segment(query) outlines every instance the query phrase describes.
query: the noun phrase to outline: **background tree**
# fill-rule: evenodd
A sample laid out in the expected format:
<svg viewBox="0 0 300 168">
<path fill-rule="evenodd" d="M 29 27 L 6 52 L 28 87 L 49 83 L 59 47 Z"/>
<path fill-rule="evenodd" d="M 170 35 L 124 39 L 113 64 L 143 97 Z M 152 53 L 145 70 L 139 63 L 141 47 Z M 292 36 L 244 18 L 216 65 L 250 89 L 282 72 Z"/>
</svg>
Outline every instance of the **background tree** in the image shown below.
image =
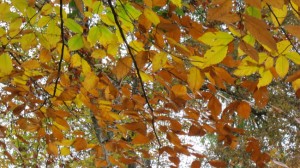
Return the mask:
<svg viewBox="0 0 300 168">
<path fill-rule="evenodd" d="M 235 167 L 296 166 L 299 159 L 299 92 L 300 83 L 298 66 L 300 62 L 298 45 L 299 32 L 299 0 L 273 0 L 216 0 L 210 1 L 160 0 L 130 1 L 124 0 L 108 1 L 86 0 L 2 0 L 0 4 L 0 52 L 1 112 L 0 141 L 3 164 L 27 167 L 51 165 L 65 166 L 108 167 L 116 166 L 120 167 L 183 166 L 199 167 L 204 166 L 223 167 L 230 166 Z M 201 140 L 205 145 L 204 151 L 198 150 Z"/>
</svg>

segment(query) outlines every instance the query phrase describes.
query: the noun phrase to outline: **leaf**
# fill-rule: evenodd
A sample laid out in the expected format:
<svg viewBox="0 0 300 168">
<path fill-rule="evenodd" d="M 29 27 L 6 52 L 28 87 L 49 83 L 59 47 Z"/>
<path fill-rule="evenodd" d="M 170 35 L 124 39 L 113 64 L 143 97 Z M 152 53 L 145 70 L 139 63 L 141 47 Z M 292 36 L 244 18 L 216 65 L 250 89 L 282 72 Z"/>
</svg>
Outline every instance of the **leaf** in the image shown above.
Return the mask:
<svg viewBox="0 0 300 168">
<path fill-rule="evenodd" d="M 204 67 L 203 68 L 213 65 L 217 64 L 223 61 L 224 58 L 226 57 L 227 53 L 228 46 L 215 46 L 206 51 L 206 53 L 204 55 L 205 60 L 204 65 Z"/>
<path fill-rule="evenodd" d="M 211 111 L 211 115 L 216 119 L 217 119 L 222 110 L 222 106 L 219 100 L 214 96 L 212 96 L 209 100 L 207 107 L 208 105 L 208 107 Z"/>
<path fill-rule="evenodd" d="M 7 53 L 2 53 L 4 54 L 0 55 L 0 77 L 2 77 L 8 75 L 12 72 L 13 68 L 12 61 L 10 57 Z"/>
<path fill-rule="evenodd" d="M 33 70 L 31 69 L 36 69 L 40 68 L 40 64 L 39 61 L 35 60 L 29 60 L 27 61 L 22 63 L 22 67 L 28 69 Z"/>
<path fill-rule="evenodd" d="M 201 166 L 201 162 L 198 160 L 194 160 L 191 165 L 191 168 L 200 168 Z"/>
<path fill-rule="evenodd" d="M 200 70 L 195 67 L 192 67 L 189 69 L 189 73 L 187 77 L 187 81 L 189 86 L 193 92 L 195 92 L 199 90 L 203 84 L 204 82 L 204 78 L 200 72 Z"/>
<path fill-rule="evenodd" d="M 80 151 L 86 149 L 87 145 L 87 143 L 85 139 L 83 138 L 76 138 L 73 144 L 74 147 L 76 151 Z"/>
<path fill-rule="evenodd" d="M 83 28 L 76 22 L 72 19 L 68 18 L 64 21 L 65 26 L 69 29 L 75 33 L 81 33 L 79 34 L 83 33 Z"/>
<path fill-rule="evenodd" d="M 274 16 L 272 13 L 271 17 L 274 25 L 277 27 L 279 26 L 279 24 L 281 25 L 285 18 L 287 14 L 287 5 L 283 5 L 283 7 L 281 8 L 272 8 L 272 10 L 274 14 Z M 278 19 L 279 23 L 277 22 Z M 276 15 L 276 19 L 275 17 Z"/>
<path fill-rule="evenodd" d="M 268 27 L 265 22 L 252 16 L 244 15 L 245 19 L 245 24 L 246 28 L 260 43 L 265 45 L 272 51 L 277 51 L 276 43 L 272 36 L 268 30 Z"/>
<path fill-rule="evenodd" d="M 132 63 L 132 59 L 129 57 L 125 57 L 120 59 L 119 59 L 117 63 L 115 69 L 114 67 L 113 72 L 116 76 L 118 80 L 122 79 L 124 77 L 128 74 L 131 69 Z"/>
<path fill-rule="evenodd" d="M 91 72 L 87 74 L 86 75 L 86 76 L 83 83 L 83 87 L 88 91 L 92 91 L 90 90 L 95 89 L 97 84 L 99 80 L 97 76 L 92 72 Z"/>
<path fill-rule="evenodd" d="M 71 152 L 70 151 L 69 147 L 62 147 L 60 151 L 61 155 L 64 156 L 70 155 Z"/>
<path fill-rule="evenodd" d="M 208 162 L 211 164 L 209 165 L 219 168 L 225 168 L 227 165 L 227 163 L 223 161 L 217 160 L 212 160 Z"/>
<path fill-rule="evenodd" d="M 175 5 L 180 8 L 182 7 L 182 0 L 171 0 L 171 2 Z"/>
<path fill-rule="evenodd" d="M 49 143 L 48 144 L 48 148 L 47 146 L 48 153 L 54 155 L 54 156 L 58 156 L 58 149 L 57 145 L 51 142 Z"/>
<path fill-rule="evenodd" d="M 92 46 L 95 45 L 97 41 L 98 41 L 101 36 L 101 31 L 98 26 L 94 26 L 91 28 L 90 29 L 87 37 L 87 41 L 90 42 L 90 43 Z"/>
<path fill-rule="evenodd" d="M 157 14 L 150 9 L 146 8 L 145 8 L 143 13 L 145 17 L 155 25 L 159 24 L 160 22 L 160 20 Z"/>
<path fill-rule="evenodd" d="M 208 32 L 206 33 L 197 39 L 200 41 L 201 41 L 206 44 L 212 46 L 226 45 L 231 42 L 234 38 L 229 34 L 225 32 Z"/>
<path fill-rule="evenodd" d="M 273 76 L 271 72 L 269 71 L 271 70 L 266 70 L 268 71 L 262 71 L 264 72 L 260 73 L 261 77 L 259 80 L 259 82 L 257 86 L 259 88 L 263 86 L 265 86 L 271 83 L 273 78 Z"/>
<path fill-rule="evenodd" d="M 137 135 L 132 139 L 132 143 L 135 144 L 146 144 L 150 142 L 149 138 L 139 133 L 137 133 Z"/>
<path fill-rule="evenodd" d="M 300 26 L 291 25 L 287 25 L 283 27 L 290 33 L 295 36 L 299 39 L 300 39 L 300 31 L 299 33 Z"/>
<path fill-rule="evenodd" d="M 77 34 L 75 35 L 69 39 L 68 44 L 70 51 L 78 50 L 82 48 L 84 46 L 83 39 L 81 34 Z"/>
<path fill-rule="evenodd" d="M 152 71 L 155 72 L 161 69 L 167 62 L 167 53 L 163 52 L 161 52 L 156 54 L 155 54 L 152 61 Z"/>
<path fill-rule="evenodd" d="M 177 85 L 172 86 L 172 90 L 171 88 L 172 92 L 176 95 L 174 96 L 181 97 L 182 97 L 186 95 L 187 93 L 187 88 L 185 86 L 177 84 Z"/>
<path fill-rule="evenodd" d="M 275 67 L 277 74 L 282 78 L 284 78 L 288 72 L 289 68 L 289 62 L 287 58 L 283 56 L 279 56 L 277 59 Z"/>
<path fill-rule="evenodd" d="M 246 102 L 243 101 L 239 103 L 237 107 L 237 112 L 238 116 L 244 119 L 248 119 L 251 113 L 251 109 L 250 105 Z"/>
<path fill-rule="evenodd" d="M 171 132 L 167 132 L 167 139 L 176 146 L 181 146 L 181 141 L 177 135 L 175 133 Z"/>
<path fill-rule="evenodd" d="M 77 67 L 81 66 L 82 59 L 77 53 L 73 55 L 72 54 L 71 61 L 71 67 L 74 67 L 72 68 Z"/>
</svg>

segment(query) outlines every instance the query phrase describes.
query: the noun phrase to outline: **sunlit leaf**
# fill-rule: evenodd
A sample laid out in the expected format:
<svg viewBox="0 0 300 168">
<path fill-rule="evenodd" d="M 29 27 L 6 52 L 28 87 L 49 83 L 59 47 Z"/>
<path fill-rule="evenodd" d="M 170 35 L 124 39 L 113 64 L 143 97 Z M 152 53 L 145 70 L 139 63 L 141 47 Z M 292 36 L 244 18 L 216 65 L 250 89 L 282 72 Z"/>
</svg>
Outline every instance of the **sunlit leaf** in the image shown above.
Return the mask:
<svg viewBox="0 0 300 168">
<path fill-rule="evenodd" d="M 78 50 L 81 49 L 84 45 L 83 40 L 81 34 L 76 34 L 78 35 L 75 35 L 69 39 L 68 44 L 70 51 Z"/>
<path fill-rule="evenodd" d="M 10 57 L 7 53 L 2 53 L 4 54 L 0 55 L 0 77 L 2 77 L 6 75 L 8 75 L 12 72 L 13 68 L 12 61 Z"/>
<path fill-rule="evenodd" d="M 276 70 L 276 71 L 281 78 L 284 78 L 288 72 L 289 68 L 289 62 L 287 58 L 283 56 L 279 56 L 277 59 L 275 68 Z"/>
</svg>

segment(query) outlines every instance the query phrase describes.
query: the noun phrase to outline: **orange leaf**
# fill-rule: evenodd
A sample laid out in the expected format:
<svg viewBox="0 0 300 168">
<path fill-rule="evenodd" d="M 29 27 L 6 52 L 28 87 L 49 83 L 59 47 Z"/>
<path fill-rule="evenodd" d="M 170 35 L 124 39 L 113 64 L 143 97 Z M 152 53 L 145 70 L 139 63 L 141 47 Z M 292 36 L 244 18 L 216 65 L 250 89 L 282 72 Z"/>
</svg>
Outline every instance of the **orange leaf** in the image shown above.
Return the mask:
<svg viewBox="0 0 300 168">
<path fill-rule="evenodd" d="M 149 138 L 139 133 L 137 133 L 137 135 L 133 138 L 132 143 L 135 144 L 146 144 L 150 142 Z"/>
<path fill-rule="evenodd" d="M 76 138 L 73 144 L 73 145 L 77 152 L 78 151 L 86 149 L 87 145 L 87 143 L 85 139 L 83 138 Z"/>
<path fill-rule="evenodd" d="M 246 15 L 244 15 L 245 19 L 245 24 L 246 28 L 260 43 L 265 45 L 270 49 L 273 51 L 277 51 L 277 48 L 276 43 L 274 39 L 268 30 L 268 28 L 267 24 L 263 21 L 254 17 Z"/>
<path fill-rule="evenodd" d="M 176 85 L 172 86 L 172 90 L 171 88 L 172 92 L 176 95 L 174 96 L 181 97 L 182 97 L 186 95 L 187 93 L 187 88 L 185 86 L 181 85 L 177 84 L 179 85 Z"/>
<path fill-rule="evenodd" d="M 48 153 L 56 156 L 58 155 L 58 149 L 57 145 L 51 142 L 49 143 L 48 144 L 48 148 L 47 146 Z"/>
<path fill-rule="evenodd" d="M 300 33 L 299 29 L 300 31 L 300 26 L 288 25 L 284 26 L 284 28 L 290 33 L 295 36 L 299 39 L 300 39 Z"/>
<path fill-rule="evenodd" d="M 181 141 L 177 135 L 172 132 L 168 132 L 167 135 L 167 139 L 176 146 L 181 146 Z"/>
<path fill-rule="evenodd" d="M 218 99 L 214 96 L 212 96 L 209 100 L 208 105 L 208 107 L 211 111 L 211 115 L 215 118 L 213 119 L 217 119 L 218 115 L 221 113 L 222 107 L 222 106 Z"/>
<path fill-rule="evenodd" d="M 39 61 L 35 60 L 31 60 L 27 61 L 23 63 L 22 64 L 23 69 L 24 68 L 31 69 L 35 69 L 40 68 L 40 64 Z"/>
<path fill-rule="evenodd" d="M 241 101 L 243 102 L 240 102 L 237 108 L 237 112 L 240 117 L 245 119 L 249 118 L 251 112 L 251 108 L 249 104 L 247 102 Z"/>
<path fill-rule="evenodd" d="M 125 57 L 120 59 L 119 59 L 117 63 L 115 69 L 114 67 L 113 72 L 116 76 L 118 80 L 119 80 L 126 76 L 129 72 L 131 68 L 132 63 L 132 59 L 129 57 Z"/>
</svg>

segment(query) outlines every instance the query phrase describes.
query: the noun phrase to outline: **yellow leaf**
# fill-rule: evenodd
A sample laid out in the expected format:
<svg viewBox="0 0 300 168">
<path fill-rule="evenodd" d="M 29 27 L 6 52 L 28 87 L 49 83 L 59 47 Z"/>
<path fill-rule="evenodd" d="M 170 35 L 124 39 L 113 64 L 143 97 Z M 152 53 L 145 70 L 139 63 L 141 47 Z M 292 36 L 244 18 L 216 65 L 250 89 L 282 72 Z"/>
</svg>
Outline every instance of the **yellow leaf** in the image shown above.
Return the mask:
<svg viewBox="0 0 300 168">
<path fill-rule="evenodd" d="M 274 25 L 277 27 L 279 26 L 280 23 L 281 25 L 284 20 L 287 14 L 287 5 L 284 5 L 283 7 L 279 9 L 280 8 L 272 8 L 273 13 L 274 11 L 275 16 L 272 13 L 271 16 L 272 20 Z M 278 25 L 277 19 L 279 22 L 279 23 Z M 276 18 L 274 17 L 276 16 Z"/>
<path fill-rule="evenodd" d="M 144 8 L 144 16 L 151 22 L 155 25 L 159 24 L 160 22 L 160 20 L 157 14 L 150 9 L 146 8 L 145 10 Z"/>
<path fill-rule="evenodd" d="M 93 72 L 89 72 L 91 73 L 87 73 L 83 83 L 83 87 L 88 91 L 89 91 L 95 88 L 97 84 L 99 79 L 98 78 Z"/>
<path fill-rule="evenodd" d="M 268 71 L 264 71 L 260 73 L 261 77 L 259 80 L 257 87 L 259 88 L 263 86 L 265 86 L 271 83 L 271 82 L 273 78 L 273 76 L 271 72 L 269 71 L 271 70 L 266 70 Z"/>
<path fill-rule="evenodd" d="M 4 54 L 0 55 L 0 77 L 2 77 L 10 74 L 12 71 L 13 70 L 12 61 L 10 57 L 7 53 L 2 53 Z"/>
<path fill-rule="evenodd" d="M 40 62 L 45 63 L 49 62 L 52 58 L 51 54 L 49 50 L 43 48 L 40 52 L 39 58 Z"/>
<path fill-rule="evenodd" d="M 197 39 L 200 41 L 201 41 L 206 44 L 211 46 L 226 45 L 232 41 L 234 39 L 233 36 L 225 32 L 208 32 L 206 33 Z"/>
<path fill-rule="evenodd" d="M 239 66 L 238 69 L 237 68 L 234 72 L 234 75 L 239 76 L 248 76 L 257 72 L 258 71 L 258 67 L 256 66 Z"/>
<path fill-rule="evenodd" d="M 199 70 L 195 67 L 191 67 L 189 71 L 189 73 L 187 77 L 187 81 L 191 90 L 195 92 L 199 90 L 203 84 L 204 83 L 204 79 Z"/>
<path fill-rule="evenodd" d="M 292 47 L 291 43 L 287 40 L 282 40 L 284 41 L 281 41 L 277 43 L 278 53 L 279 54 L 283 55 L 289 53 L 292 48 Z"/>
<path fill-rule="evenodd" d="M 180 0 L 171 0 L 171 2 L 175 5 L 180 8 L 182 7 L 182 1 Z"/>
<path fill-rule="evenodd" d="M 284 78 L 288 72 L 289 68 L 289 62 L 287 58 L 283 56 L 279 56 L 276 62 L 276 63 L 275 67 L 276 71 L 281 78 Z"/>
<path fill-rule="evenodd" d="M 67 146 L 71 146 L 72 145 L 74 141 L 72 140 L 67 139 L 63 139 L 60 144 L 60 145 Z"/>
<path fill-rule="evenodd" d="M 161 69 L 167 62 L 167 53 L 163 52 L 159 52 L 161 53 L 156 53 L 158 54 L 154 55 L 152 62 L 152 71 L 155 72 Z"/>
<path fill-rule="evenodd" d="M 66 156 L 70 154 L 70 150 L 69 147 L 62 147 L 60 151 L 62 156 Z"/>
<path fill-rule="evenodd" d="M 227 53 L 228 46 L 215 46 L 213 47 L 212 47 L 208 50 L 206 52 L 204 56 L 205 60 L 204 67 L 207 67 L 212 65 L 217 64 L 223 61 L 224 58 L 226 57 Z"/>
<path fill-rule="evenodd" d="M 286 57 L 292 61 L 296 64 L 300 65 L 300 55 L 296 52 L 290 52 L 286 54 Z"/>
<path fill-rule="evenodd" d="M 152 82 L 153 81 L 153 77 L 152 76 L 147 74 L 144 72 L 140 71 L 140 76 L 141 74 L 142 81 L 147 83 L 148 82 Z"/>
<path fill-rule="evenodd" d="M 293 80 L 292 85 L 293 87 L 296 92 L 300 87 L 300 79 L 298 79 L 294 81 Z"/>
<path fill-rule="evenodd" d="M 91 68 L 89 64 L 86 60 L 82 59 L 81 65 L 82 67 L 82 71 L 85 76 L 91 72 Z"/>
<path fill-rule="evenodd" d="M 22 64 L 23 69 L 24 68 L 31 69 L 35 69 L 40 68 L 40 64 L 39 61 L 35 60 L 29 60 L 23 63 Z"/>
<path fill-rule="evenodd" d="M 268 57 L 265 62 L 264 65 L 265 65 L 265 69 L 269 69 L 273 67 L 274 63 L 274 59 L 272 57 Z"/>
<path fill-rule="evenodd" d="M 72 54 L 71 61 L 71 67 L 77 67 L 81 66 L 81 63 L 82 59 L 78 54 L 74 54 L 73 56 Z"/>
<path fill-rule="evenodd" d="M 143 51 L 144 51 L 144 44 L 142 42 L 135 40 L 133 42 L 132 40 L 129 44 L 131 48 L 132 47 L 134 51 L 138 52 Z"/>
<path fill-rule="evenodd" d="M 190 59 L 192 65 L 196 66 L 202 69 L 203 69 L 204 65 L 205 59 L 204 57 L 196 56 L 192 56 L 188 58 Z"/>
</svg>

